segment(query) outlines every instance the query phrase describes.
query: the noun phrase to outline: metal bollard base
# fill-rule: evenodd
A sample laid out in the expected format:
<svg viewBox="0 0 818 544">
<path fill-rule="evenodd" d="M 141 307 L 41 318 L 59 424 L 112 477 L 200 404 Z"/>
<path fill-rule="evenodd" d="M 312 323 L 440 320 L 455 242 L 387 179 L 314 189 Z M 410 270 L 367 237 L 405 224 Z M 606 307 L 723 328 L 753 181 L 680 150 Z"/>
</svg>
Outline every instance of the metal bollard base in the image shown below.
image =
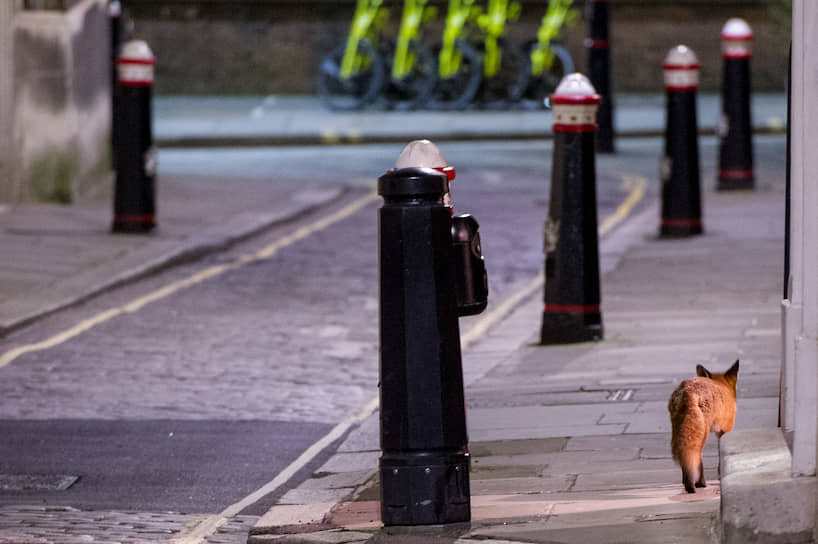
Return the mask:
<svg viewBox="0 0 818 544">
<path fill-rule="evenodd" d="M 381 504 L 382 521 L 385 526 L 400 525 L 435 525 L 470 521 L 469 454 L 465 453 L 442 454 L 434 453 L 385 453 L 380 460 Z"/>
<path fill-rule="evenodd" d="M 603 327 L 600 313 L 543 312 L 541 335 L 541 345 L 567 344 L 603 340 Z"/>
</svg>

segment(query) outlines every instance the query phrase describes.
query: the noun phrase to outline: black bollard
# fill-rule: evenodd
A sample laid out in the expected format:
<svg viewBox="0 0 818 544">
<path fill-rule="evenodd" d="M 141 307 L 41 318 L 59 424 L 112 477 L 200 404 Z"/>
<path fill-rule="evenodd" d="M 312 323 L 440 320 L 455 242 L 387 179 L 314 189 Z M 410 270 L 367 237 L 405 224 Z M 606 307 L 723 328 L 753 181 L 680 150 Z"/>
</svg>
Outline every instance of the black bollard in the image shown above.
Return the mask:
<svg viewBox="0 0 818 544">
<path fill-rule="evenodd" d="M 108 6 L 108 15 L 110 20 L 111 38 L 111 89 L 112 107 L 111 111 L 112 115 L 111 134 L 112 165 L 116 169 L 117 129 L 116 124 L 118 116 L 117 111 L 119 96 L 117 60 L 121 49 L 124 34 L 123 23 L 124 16 L 121 0 L 111 0 Z"/>
<path fill-rule="evenodd" d="M 752 32 L 748 24 L 742 19 L 734 18 L 727 21 L 721 32 L 724 63 L 722 94 L 722 113 L 718 129 L 719 135 L 719 168 L 717 190 L 731 190 L 754 189 L 752 134 L 750 99 L 750 68 Z"/>
<path fill-rule="evenodd" d="M 118 83 L 120 92 L 116 112 L 118 117 L 114 124 L 117 131 L 115 139 L 116 144 L 114 207 L 113 231 L 123 233 L 146 233 L 155 228 L 155 203 L 154 188 L 157 164 L 156 151 L 153 145 L 151 102 L 154 76 L 154 56 L 145 41 L 131 41 L 124 45 L 118 60 Z"/>
<path fill-rule="evenodd" d="M 541 335 L 541 344 L 562 344 L 603 339 L 603 331 L 600 304 L 599 251 L 598 246 L 594 136 L 596 129 L 596 113 L 600 100 L 589 80 L 580 74 L 572 74 L 565 77 L 551 97 L 554 115 L 554 144 L 549 214 L 544 230 L 545 272 L 545 298 Z"/>
<path fill-rule="evenodd" d="M 699 79 L 699 64 L 695 54 L 687 46 L 679 45 L 669 52 L 663 66 L 664 78 L 667 100 L 667 117 L 665 137 L 665 151 L 660 170 L 662 185 L 662 208 L 660 237 L 683 237 L 702 233 L 699 159 L 698 154 L 698 137 L 696 113 L 696 97 Z"/>
<path fill-rule="evenodd" d="M 589 37 L 585 40 L 589 51 L 588 71 L 591 83 L 602 98 L 597 113 L 597 119 L 596 150 L 601 153 L 611 153 L 615 152 L 613 118 L 613 99 L 611 75 L 610 34 L 609 30 L 610 4 L 608 0 L 591 0 L 589 7 Z"/>
<path fill-rule="evenodd" d="M 444 197 L 449 191 L 449 179 L 445 173 L 429 167 L 404 167 L 414 142 L 405 150 L 395 169 L 378 178 L 378 193 L 385 201 L 379 212 L 380 351 L 380 422 L 382 455 L 380 459 L 381 514 L 384 525 L 424 525 L 470 521 L 469 461 L 458 318 L 456 255 L 453 242 L 451 208 L 444 203 Z M 429 166 L 429 160 L 413 163 Z"/>
</svg>

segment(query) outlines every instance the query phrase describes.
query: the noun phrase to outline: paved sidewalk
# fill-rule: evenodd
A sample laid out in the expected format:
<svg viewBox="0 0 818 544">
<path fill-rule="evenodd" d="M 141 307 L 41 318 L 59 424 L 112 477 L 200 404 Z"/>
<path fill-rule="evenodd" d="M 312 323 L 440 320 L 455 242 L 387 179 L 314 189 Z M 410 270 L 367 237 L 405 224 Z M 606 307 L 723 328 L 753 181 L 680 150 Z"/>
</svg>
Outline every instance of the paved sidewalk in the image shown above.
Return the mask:
<svg viewBox="0 0 818 544">
<path fill-rule="evenodd" d="M 326 109 L 318 97 L 301 96 L 238 97 L 217 98 L 180 96 L 156 99 L 154 132 L 160 147 L 263 145 L 315 145 L 326 144 L 404 142 L 425 137 L 434 141 L 538 138 L 551 137 L 552 113 L 545 110 L 469 110 L 461 112 L 439 112 L 423 110 L 408 113 L 372 108 L 357 112 L 333 112 Z M 661 136 L 664 130 L 665 118 L 665 94 L 635 95 L 615 95 L 614 125 L 619 136 Z M 786 99 L 783 94 L 755 94 L 752 98 L 752 121 L 756 132 L 780 132 L 785 129 Z M 721 98 L 715 94 L 701 94 L 698 98 L 698 119 L 700 132 L 713 134 L 718 123 Z"/>
<path fill-rule="evenodd" d="M 758 191 L 705 194 L 705 235 L 684 240 L 656 240 L 658 210 L 654 204 L 602 240 L 604 342 L 545 347 L 535 345 L 541 310 L 540 295 L 530 297 L 509 319 L 463 351 L 471 454 L 472 523 L 443 527 L 383 528 L 379 521 L 377 466 L 379 454 L 377 413 L 351 434 L 333 457 L 300 487 L 286 494 L 253 528 L 248 544 L 280 542 L 295 543 L 429 542 L 700 543 L 717 541 L 717 520 L 720 506 L 717 439 L 711 435 L 705 451 L 705 469 L 709 487 L 691 496 L 683 491 L 680 472 L 671 459 L 667 398 L 680 380 L 694 375 L 696 363 L 722 372 L 738 357 L 741 362 L 736 430 L 777 426 L 781 278 L 783 262 L 783 173 L 761 169 Z"/>
</svg>

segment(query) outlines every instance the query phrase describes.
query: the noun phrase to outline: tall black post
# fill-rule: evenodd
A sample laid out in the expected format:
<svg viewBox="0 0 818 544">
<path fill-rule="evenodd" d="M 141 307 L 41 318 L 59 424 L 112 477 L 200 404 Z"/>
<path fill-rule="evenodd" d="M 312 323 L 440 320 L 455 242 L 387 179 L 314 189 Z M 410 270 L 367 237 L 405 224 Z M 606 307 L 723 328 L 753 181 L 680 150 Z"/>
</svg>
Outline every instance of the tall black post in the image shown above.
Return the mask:
<svg viewBox="0 0 818 544">
<path fill-rule="evenodd" d="M 609 30 L 610 6 L 609 0 L 591 0 L 589 8 L 589 28 L 590 34 L 585 43 L 589 50 L 588 72 L 591 83 L 602 98 L 598 109 L 597 118 L 596 150 L 601 153 L 615 153 L 613 118 L 613 98 L 611 76 L 610 34 Z"/>
<path fill-rule="evenodd" d="M 750 97 L 750 63 L 753 34 L 748 24 L 742 19 L 735 18 L 727 21 L 721 32 L 724 63 L 722 94 L 722 113 L 719 125 L 719 164 L 717 190 L 730 190 L 753 189 L 754 184 L 752 136 Z"/>
<path fill-rule="evenodd" d="M 785 246 L 784 263 L 783 296 L 783 300 L 789 300 L 790 295 L 789 291 L 790 273 L 790 237 L 791 215 L 791 130 L 792 86 L 792 43 L 790 43 L 788 59 L 787 99 L 786 140 L 785 193 Z"/>
<path fill-rule="evenodd" d="M 381 513 L 384 525 L 420 525 L 470 521 L 469 459 L 459 333 L 451 208 L 444 204 L 444 195 L 449 192 L 449 180 L 446 174 L 432 168 L 405 167 L 392 170 L 378 179 L 378 193 L 385 200 L 379 214 L 380 342 L 380 415 L 382 455 L 380 459 Z"/>
<path fill-rule="evenodd" d="M 565 77 L 551 97 L 554 115 L 554 144 L 549 212 L 544 231 L 545 271 L 545 297 L 541 334 L 541 344 L 560 344 L 603 339 L 603 331 L 600 307 L 600 286 L 594 136 L 597 127 L 596 116 L 600 98 L 586 77 L 580 74 L 573 74 Z"/>
<path fill-rule="evenodd" d="M 667 102 L 665 150 L 661 166 L 662 196 L 662 209 L 660 235 L 664 237 L 675 237 L 688 236 L 702 233 L 702 223 L 696 106 L 696 97 L 699 79 L 699 64 L 694 52 L 682 44 L 671 50 L 665 60 L 663 68 Z"/>
<path fill-rule="evenodd" d="M 119 99 L 118 73 L 117 61 L 121 48 L 124 34 L 123 21 L 124 18 L 121 0 L 110 0 L 108 7 L 108 15 L 110 20 L 111 40 L 111 73 L 112 123 L 111 128 L 112 162 L 114 169 L 116 164 L 117 132 L 116 124 L 118 119 L 118 115 L 117 111 Z"/>
<path fill-rule="evenodd" d="M 149 232 L 155 228 L 155 193 L 154 188 L 157 165 L 156 152 L 153 143 L 151 101 L 155 59 L 148 45 L 143 41 L 131 41 L 124 46 L 118 60 L 118 83 L 120 94 L 116 110 L 117 118 L 114 124 L 116 131 L 116 148 L 113 232 L 142 233 Z"/>
</svg>

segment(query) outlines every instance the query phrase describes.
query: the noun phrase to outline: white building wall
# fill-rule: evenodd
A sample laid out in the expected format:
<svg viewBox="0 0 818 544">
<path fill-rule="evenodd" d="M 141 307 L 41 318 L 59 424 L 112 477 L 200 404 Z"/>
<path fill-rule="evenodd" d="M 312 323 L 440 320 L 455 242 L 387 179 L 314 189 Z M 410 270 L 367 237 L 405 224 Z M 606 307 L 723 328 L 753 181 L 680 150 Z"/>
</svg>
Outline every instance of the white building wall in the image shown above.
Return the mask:
<svg viewBox="0 0 818 544">
<path fill-rule="evenodd" d="M 785 307 L 784 334 L 785 371 L 791 370 L 791 388 L 787 393 L 791 404 L 792 422 L 785 425 L 793 432 L 793 455 L 792 472 L 796 475 L 815 475 L 818 437 L 818 215 L 818 157 L 814 150 L 818 140 L 818 105 L 813 92 L 818 88 L 818 35 L 813 30 L 818 27 L 818 3 L 813 0 L 793 0 L 792 104 L 791 135 L 791 247 L 790 308 Z"/>
</svg>

